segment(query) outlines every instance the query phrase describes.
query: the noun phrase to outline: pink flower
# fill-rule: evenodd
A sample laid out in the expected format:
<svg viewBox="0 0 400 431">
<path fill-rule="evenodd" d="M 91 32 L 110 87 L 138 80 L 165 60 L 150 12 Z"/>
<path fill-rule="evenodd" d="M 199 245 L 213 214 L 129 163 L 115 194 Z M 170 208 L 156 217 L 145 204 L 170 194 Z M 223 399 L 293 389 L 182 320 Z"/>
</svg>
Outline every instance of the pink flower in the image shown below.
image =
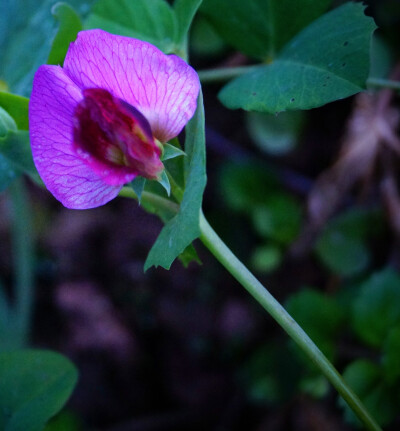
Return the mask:
<svg viewBox="0 0 400 431">
<path fill-rule="evenodd" d="M 195 71 L 176 55 L 166 55 L 151 44 L 131 38 L 113 35 L 101 30 L 80 31 L 76 41 L 70 45 L 63 67 L 46 65 L 40 67 L 35 75 L 29 110 L 30 134 L 33 157 L 37 169 L 43 181 L 52 194 L 68 208 L 83 209 L 100 206 L 117 196 L 123 185 L 131 181 L 138 175 L 155 180 L 163 170 L 160 145 L 157 141 L 164 143 L 178 135 L 195 111 L 199 88 L 199 80 Z"/>
</svg>

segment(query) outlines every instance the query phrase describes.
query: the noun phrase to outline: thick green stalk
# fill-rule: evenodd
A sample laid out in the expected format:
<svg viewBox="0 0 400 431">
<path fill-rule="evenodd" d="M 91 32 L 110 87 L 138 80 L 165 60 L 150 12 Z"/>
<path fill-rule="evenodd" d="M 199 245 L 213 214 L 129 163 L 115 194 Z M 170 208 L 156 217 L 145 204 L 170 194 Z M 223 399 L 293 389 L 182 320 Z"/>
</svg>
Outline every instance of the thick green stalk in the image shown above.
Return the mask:
<svg viewBox="0 0 400 431">
<path fill-rule="evenodd" d="M 212 228 L 205 218 L 201 213 L 200 220 L 201 240 L 216 258 L 231 274 L 256 300 L 275 320 L 287 333 L 305 353 L 337 390 L 369 431 L 377 431 L 382 430 L 370 415 L 358 397 L 347 385 L 341 376 L 329 361 L 304 331 L 280 304 L 231 251 L 224 243 Z"/>
<path fill-rule="evenodd" d="M 32 214 L 29 203 L 29 199 L 26 191 L 23 177 L 13 182 L 10 188 L 10 192 L 13 209 L 13 228 L 12 232 L 13 246 L 13 254 L 15 270 L 15 321 L 18 328 L 18 334 L 20 337 L 19 344 L 23 345 L 27 343 L 29 335 L 32 314 L 34 291 L 34 279 L 33 270 L 34 250 L 33 227 L 31 221 Z"/>
</svg>

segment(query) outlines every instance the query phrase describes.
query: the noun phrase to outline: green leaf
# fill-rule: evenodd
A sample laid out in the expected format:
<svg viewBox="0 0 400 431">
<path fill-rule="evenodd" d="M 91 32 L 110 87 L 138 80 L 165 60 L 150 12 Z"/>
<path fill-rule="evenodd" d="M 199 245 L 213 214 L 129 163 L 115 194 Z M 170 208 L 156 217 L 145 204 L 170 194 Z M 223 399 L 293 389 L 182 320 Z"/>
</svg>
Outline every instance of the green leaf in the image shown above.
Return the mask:
<svg viewBox="0 0 400 431">
<path fill-rule="evenodd" d="M 272 60 L 284 45 L 304 27 L 324 13 L 332 0 L 253 0 L 249 1 L 237 0 L 204 0 L 201 10 L 214 26 L 217 32 L 230 44 L 246 54 L 253 57 Z"/>
<path fill-rule="evenodd" d="M 324 232 L 316 243 L 316 251 L 318 256 L 324 264 L 327 267 L 333 272 L 347 277 L 355 275 L 363 271 L 367 266 L 370 260 L 370 254 L 368 249 L 364 242 L 351 236 L 348 236 L 339 230 L 327 229 Z"/>
<path fill-rule="evenodd" d="M 0 107 L 4 108 L 13 118 L 19 130 L 28 130 L 29 126 L 28 113 L 29 99 L 24 97 L 9 93 L 5 92 L 0 92 Z"/>
<path fill-rule="evenodd" d="M 0 2 L 0 50 L 1 54 L 0 69 L 0 80 L 4 80 L 11 92 L 26 96 L 30 95 L 33 77 L 38 67 L 46 62 L 50 51 L 53 38 L 56 33 L 56 22 L 51 14 L 51 9 L 57 0 L 13 0 Z M 78 12 L 85 14 L 93 0 L 68 0 L 68 4 L 75 7 Z"/>
<path fill-rule="evenodd" d="M 175 15 L 170 5 L 164 0 L 132 0 L 128 1 L 100 0 L 94 6 L 92 12 L 85 23 L 85 28 L 91 29 L 98 28 L 117 34 L 137 38 L 151 43 L 155 45 L 163 51 L 168 53 L 173 51 L 175 36 L 177 28 L 176 19 Z"/>
<path fill-rule="evenodd" d="M 397 414 L 398 408 L 389 388 L 382 383 L 382 377 L 380 368 L 375 364 L 367 360 L 361 359 L 353 362 L 346 368 L 343 374 L 344 379 L 360 398 L 367 409 L 380 425 L 384 426 L 390 423 Z M 345 418 L 351 424 L 361 426 L 360 422 L 346 402 L 340 397 L 339 404 L 344 408 Z"/>
<path fill-rule="evenodd" d="M 276 156 L 284 155 L 293 149 L 296 144 L 304 122 L 304 112 L 300 111 L 293 111 L 291 112 L 283 112 L 278 115 L 274 115 L 251 112 L 247 113 L 247 125 L 250 136 L 259 148 L 269 154 Z"/>
<path fill-rule="evenodd" d="M 139 176 L 137 176 L 130 184 L 130 185 L 137 196 L 139 204 L 141 203 L 141 199 L 147 179 L 143 177 Z"/>
<path fill-rule="evenodd" d="M 266 402 L 270 404 L 281 404 L 288 401 L 293 396 L 299 376 L 300 367 L 298 362 L 291 353 L 286 343 L 270 341 L 262 344 L 262 348 L 258 348 L 244 364 L 241 371 L 241 379 L 243 382 L 248 396 L 251 400 L 265 405 Z"/>
<path fill-rule="evenodd" d="M 70 43 L 74 41 L 79 31 L 81 31 L 83 27 L 79 16 L 71 6 L 63 2 L 59 2 L 52 7 L 51 12 L 55 19 L 59 21 L 59 28 L 52 44 L 50 53 L 47 60 L 47 64 L 62 65 Z"/>
<path fill-rule="evenodd" d="M 371 235 L 376 234 L 381 231 L 382 223 L 380 212 L 374 211 L 368 211 L 356 209 L 351 209 L 328 223 L 318 239 L 315 246 L 315 250 L 319 259 L 323 262 L 323 264 L 333 272 L 342 276 L 348 277 L 356 275 L 365 270 L 370 260 L 370 253 L 367 244 L 367 240 Z"/>
<path fill-rule="evenodd" d="M 195 262 L 200 265 L 202 264 L 202 263 L 193 244 L 190 244 L 178 257 L 183 266 L 186 268 L 188 267 L 190 263 Z"/>
<path fill-rule="evenodd" d="M 334 299 L 319 292 L 311 289 L 302 289 L 299 293 L 292 295 L 287 303 L 287 310 L 306 332 L 322 351 L 332 360 L 335 355 L 335 340 L 344 322 L 344 315 L 339 305 Z"/>
<path fill-rule="evenodd" d="M 187 37 L 191 24 L 195 15 L 203 0 L 175 0 L 174 5 L 173 5 L 177 21 L 177 26 L 178 30 L 176 36 L 176 41 L 177 45 L 185 46 L 185 41 Z"/>
<path fill-rule="evenodd" d="M 369 59 L 371 34 L 376 27 L 372 18 L 365 16 L 363 4 L 350 2 L 324 15 L 311 24 L 295 37 L 283 50 L 275 62 L 269 65 L 261 67 L 228 83 L 220 92 L 219 97 L 223 104 L 231 109 L 242 108 L 246 110 L 273 113 L 289 110 L 314 108 L 336 100 L 350 96 L 363 90 L 369 71 Z"/>
<path fill-rule="evenodd" d="M 252 213 L 252 217 L 255 229 L 258 233 L 266 238 L 275 240 L 283 245 L 288 245 L 296 238 L 300 230 L 301 220 L 301 209 L 297 201 L 287 194 L 281 193 L 273 193 L 265 196 L 264 203 L 257 205 Z"/>
<path fill-rule="evenodd" d="M 0 155 L 7 161 L 9 168 L 13 170 L 15 177 L 24 173 L 29 175 L 33 179 L 40 182 L 37 171 L 33 162 L 29 139 L 29 131 L 16 131 L 10 130 L 5 136 L 0 138 Z"/>
<path fill-rule="evenodd" d="M 6 110 L 1 107 L 0 108 L 0 138 L 6 136 L 9 131 L 16 131 L 17 129 L 16 123 Z"/>
<path fill-rule="evenodd" d="M 225 164 L 221 170 L 220 189 L 221 196 L 230 208 L 236 211 L 247 212 L 251 214 L 255 207 L 265 204 L 265 200 L 268 195 L 279 187 L 277 179 L 264 166 L 260 166 L 252 162 L 245 161 L 240 163 L 236 163 L 230 162 Z"/>
<path fill-rule="evenodd" d="M 6 189 L 12 182 L 17 176 L 17 174 L 13 168 L 11 164 L 3 154 L 2 154 L 0 149 L 0 192 Z M 8 136 L 8 133 L 16 131 L 17 127 L 14 120 L 11 117 L 4 109 L 0 107 L 0 142 Z"/>
<path fill-rule="evenodd" d="M 164 148 L 162 158 L 161 160 L 163 161 L 175 158 L 179 156 L 184 156 L 187 154 L 179 148 L 173 145 L 166 143 L 168 144 L 164 144 Z"/>
<path fill-rule="evenodd" d="M 186 127 L 185 151 L 187 155 L 185 159 L 185 188 L 183 197 L 178 214 L 174 217 L 165 225 L 150 252 L 145 263 L 145 271 L 152 266 L 161 266 L 169 270 L 172 263 L 200 234 L 199 220 L 202 203 L 202 197 L 206 183 L 205 162 L 204 106 L 201 93 L 199 96 L 197 109 L 195 114 Z"/>
<path fill-rule="evenodd" d="M 77 371 L 73 364 L 66 358 L 56 352 L 33 350 L 16 351 L 0 353 L 0 429 L 7 431 L 20 431 L 24 430 L 35 431 L 41 431 L 48 420 L 60 410 L 68 399 L 77 381 Z"/>
<path fill-rule="evenodd" d="M 63 411 L 52 419 L 50 421 L 45 427 L 44 431 L 83 431 L 83 427 L 81 422 L 78 417 L 73 413 L 69 411 Z"/>
<path fill-rule="evenodd" d="M 279 247 L 272 245 L 269 245 L 256 248 L 251 258 L 251 264 L 254 269 L 259 272 L 268 273 L 273 271 L 278 268 L 282 260 L 282 253 Z"/>
<path fill-rule="evenodd" d="M 400 323 L 400 277 L 397 273 L 390 269 L 386 269 L 382 271 L 374 274 L 362 284 L 359 294 L 355 301 L 353 311 L 353 327 L 355 332 L 364 342 L 373 347 L 377 348 L 381 347 L 388 333 L 392 328 Z"/>
<path fill-rule="evenodd" d="M 157 180 L 159 184 L 163 187 L 166 192 L 169 197 L 171 192 L 171 187 L 169 179 L 167 174 L 165 170 L 163 170 L 159 179 Z"/>
<path fill-rule="evenodd" d="M 193 23 L 190 34 L 190 46 L 191 50 L 196 57 L 206 57 L 208 61 L 212 57 L 222 54 L 226 46 L 224 42 L 209 23 L 203 16 L 199 15 Z"/>
<path fill-rule="evenodd" d="M 400 360 L 399 362 L 400 354 L 400 326 L 398 325 L 391 329 L 388 334 L 383 347 L 383 366 L 386 379 L 387 383 L 396 383 L 400 376 Z"/>
</svg>

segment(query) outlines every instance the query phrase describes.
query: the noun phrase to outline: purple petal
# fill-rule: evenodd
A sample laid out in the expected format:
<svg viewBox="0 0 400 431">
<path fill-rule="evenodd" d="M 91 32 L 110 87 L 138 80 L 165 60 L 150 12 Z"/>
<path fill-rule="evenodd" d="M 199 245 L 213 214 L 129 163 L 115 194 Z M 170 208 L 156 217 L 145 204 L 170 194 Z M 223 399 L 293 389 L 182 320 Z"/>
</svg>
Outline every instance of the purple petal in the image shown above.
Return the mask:
<svg viewBox="0 0 400 431">
<path fill-rule="evenodd" d="M 81 209 L 93 208 L 104 204 L 118 195 L 121 186 L 108 186 L 76 153 L 73 147 L 72 132 L 73 128 L 72 121 L 75 107 L 82 98 L 81 90 L 71 80 L 59 66 L 41 66 L 35 75 L 29 109 L 30 135 L 33 157 L 37 169 L 44 183 L 51 193 L 68 208 Z"/>
<path fill-rule="evenodd" d="M 162 142 L 166 142 L 179 134 L 196 110 L 196 103 L 200 86 L 198 77 L 195 71 L 181 59 L 174 55 L 166 55 L 149 43 L 126 37 L 113 35 L 101 30 L 87 30 L 79 33 L 76 41 L 70 45 L 64 64 L 65 71 L 79 87 L 84 88 L 101 87 L 111 92 L 115 96 L 122 99 L 136 108 L 144 115 L 150 124 L 155 137 Z"/>
</svg>

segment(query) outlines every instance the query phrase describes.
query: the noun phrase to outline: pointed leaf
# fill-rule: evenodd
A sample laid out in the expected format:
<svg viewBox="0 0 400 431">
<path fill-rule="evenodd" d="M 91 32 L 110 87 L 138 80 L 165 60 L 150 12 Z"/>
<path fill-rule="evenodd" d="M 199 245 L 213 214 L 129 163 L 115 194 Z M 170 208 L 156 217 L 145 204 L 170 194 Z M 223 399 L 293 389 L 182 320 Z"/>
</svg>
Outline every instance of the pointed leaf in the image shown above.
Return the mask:
<svg viewBox="0 0 400 431">
<path fill-rule="evenodd" d="M 187 154 L 179 148 L 173 145 L 169 144 L 164 144 L 164 151 L 162 157 L 162 161 L 168 160 L 180 156 L 184 156 Z"/>
<path fill-rule="evenodd" d="M 138 199 L 139 205 L 141 202 L 141 197 L 147 180 L 144 177 L 138 176 L 130 183 L 130 185 L 135 193 Z"/>
<path fill-rule="evenodd" d="M 158 181 L 166 191 L 168 196 L 170 196 L 171 188 L 170 182 L 167 174 L 165 170 L 161 173 L 161 176 L 159 180 Z"/>
<path fill-rule="evenodd" d="M 223 104 L 232 109 L 241 108 L 251 111 L 275 113 L 286 110 L 314 108 L 336 100 L 350 96 L 363 90 L 369 71 L 370 40 L 372 33 L 376 27 L 372 18 L 365 16 L 363 4 L 357 3 L 347 3 L 342 6 L 326 14 L 311 24 L 294 38 L 284 49 L 276 61 L 269 65 L 261 67 L 228 83 L 220 92 L 219 97 Z"/>
</svg>

